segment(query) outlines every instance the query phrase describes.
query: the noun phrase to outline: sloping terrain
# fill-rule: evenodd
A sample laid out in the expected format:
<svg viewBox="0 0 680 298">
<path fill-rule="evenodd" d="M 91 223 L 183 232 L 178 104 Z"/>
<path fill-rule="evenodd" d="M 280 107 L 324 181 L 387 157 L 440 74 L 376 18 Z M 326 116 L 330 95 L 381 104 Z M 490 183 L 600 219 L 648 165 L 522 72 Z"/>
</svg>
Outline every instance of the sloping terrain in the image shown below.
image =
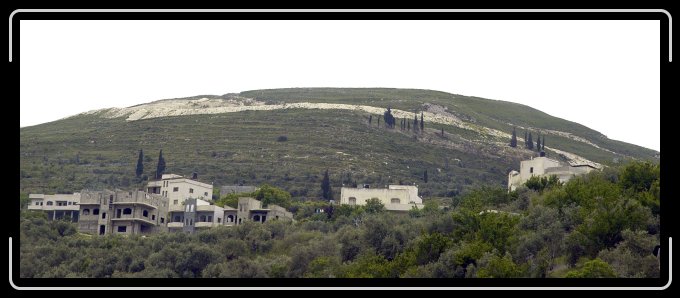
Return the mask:
<svg viewBox="0 0 680 298">
<path fill-rule="evenodd" d="M 548 156 L 574 163 L 610 164 L 632 158 L 658 161 L 658 152 L 637 146 L 608 139 L 601 134 L 582 125 L 553 117 L 524 105 L 425 90 L 396 89 L 295 88 L 250 91 L 220 96 L 207 95 L 181 99 L 162 100 L 126 108 L 112 108 L 86 112 L 54 122 L 20 129 L 20 188 L 22 192 L 69 192 L 85 188 L 137 186 L 134 174 L 139 149 L 143 149 L 147 157 L 144 164 L 146 176 L 153 177 L 159 149 L 163 149 L 168 172 L 182 174 L 199 173 L 199 180 L 218 185 L 238 183 L 253 184 L 269 183 L 287 189 L 296 197 L 317 197 L 323 172 L 328 168 L 337 192 L 342 184 L 365 183 L 380 186 L 396 183 L 417 184 L 425 196 L 449 196 L 458 194 L 475 185 L 486 184 L 501 186 L 505 184 L 508 171 L 519 166 L 519 161 L 537 154 L 522 148 L 524 129 L 531 131 L 535 139 L 538 133 L 546 137 Z M 415 110 L 425 116 L 425 132 L 417 133 L 399 128 L 401 117 L 413 122 Z M 388 106 L 398 121 L 395 129 L 384 128 L 384 119 L 377 123 Z M 513 127 L 517 127 L 518 148 L 507 147 Z M 422 179 L 425 171 L 429 173 L 427 183 Z"/>
</svg>

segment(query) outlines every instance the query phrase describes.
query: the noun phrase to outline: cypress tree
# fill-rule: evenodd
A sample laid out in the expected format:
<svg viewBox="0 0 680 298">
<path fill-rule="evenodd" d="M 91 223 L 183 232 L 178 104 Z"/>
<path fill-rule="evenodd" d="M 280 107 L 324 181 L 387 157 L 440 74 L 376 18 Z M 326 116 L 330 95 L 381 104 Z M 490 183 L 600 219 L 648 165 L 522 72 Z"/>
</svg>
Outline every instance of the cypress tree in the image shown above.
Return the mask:
<svg viewBox="0 0 680 298">
<path fill-rule="evenodd" d="M 442 126 L 441 131 L 441 136 L 444 137 L 444 130 Z"/>
<path fill-rule="evenodd" d="M 428 181 L 428 173 L 426 169 L 424 172 L 423 179 L 426 184 Z"/>
<path fill-rule="evenodd" d="M 161 179 L 163 173 L 164 173 L 166 166 L 166 164 L 162 154 L 162 150 L 161 148 L 159 155 L 156 173 L 156 179 Z"/>
<path fill-rule="evenodd" d="M 421 112 L 421 116 L 420 127 L 421 131 L 424 131 L 424 118 L 422 110 Z"/>
<path fill-rule="evenodd" d="M 326 169 L 321 185 L 323 199 L 330 200 L 332 199 L 332 193 L 331 189 L 329 176 L 328 171 L 328 169 Z"/>
<path fill-rule="evenodd" d="M 525 148 L 528 148 L 528 138 L 527 131 L 525 131 L 524 139 L 525 143 Z"/>
<path fill-rule="evenodd" d="M 514 127 L 513 130 L 512 137 L 511 139 L 510 146 L 514 148 L 517 146 L 517 142 L 516 131 Z"/>
<path fill-rule="evenodd" d="M 372 115 L 369 115 L 369 122 L 368 120 L 369 124 L 369 126 L 372 122 Z"/>
<path fill-rule="evenodd" d="M 139 178 L 140 178 L 143 173 L 143 152 L 140 148 L 136 169 L 136 177 Z"/>
<path fill-rule="evenodd" d="M 545 136 L 543 136 L 543 139 L 541 145 L 542 146 L 541 149 L 543 151 L 545 151 Z"/>
<path fill-rule="evenodd" d="M 381 126 L 380 125 L 380 117 L 377 117 L 377 127 Z"/>
<path fill-rule="evenodd" d="M 529 133 L 528 140 L 528 148 L 531 150 L 533 150 L 533 144 L 532 135 L 533 134 Z"/>
<path fill-rule="evenodd" d="M 541 150 L 541 141 L 540 134 L 537 139 L 536 146 L 537 151 L 540 152 Z"/>
<path fill-rule="evenodd" d="M 407 130 L 410 131 L 410 121 L 407 121 Z"/>
<path fill-rule="evenodd" d="M 418 130 L 418 117 L 416 113 L 415 115 L 413 128 L 414 130 L 414 132 Z"/>
</svg>

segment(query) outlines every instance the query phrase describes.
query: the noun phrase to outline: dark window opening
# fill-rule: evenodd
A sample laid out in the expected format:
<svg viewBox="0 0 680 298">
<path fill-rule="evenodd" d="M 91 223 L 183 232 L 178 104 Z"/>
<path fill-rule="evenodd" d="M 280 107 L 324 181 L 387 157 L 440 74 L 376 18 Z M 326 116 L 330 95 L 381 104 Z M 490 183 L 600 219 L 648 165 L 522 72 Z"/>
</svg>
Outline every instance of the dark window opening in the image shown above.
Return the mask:
<svg viewBox="0 0 680 298">
<path fill-rule="evenodd" d="M 148 211 L 147 210 L 143 210 L 142 214 L 144 217 L 148 217 Z"/>
<path fill-rule="evenodd" d="M 95 215 L 99 215 L 99 210 L 100 209 L 96 208 L 94 210 L 93 208 L 92 214 Z"/>
<path fill-rule="evenodd" d="M 106 217 L 106 212 L 103 212 L 102 215 L 102 219 L 105 219 Z"/>
<path fill-rule="evenodd" d="M 124 209 L 123 210 L 123 214 L 126 215 L 132 214 L 132 209 L 130 208 L 126 208 Z"/>
<path fill-rule="evenodd" d="M 128 227 L 125 226 L 118 226 L 117 231 L 120 232 L 124 232 L 122 233 L 126 232 L 126 228 Z"/>
</svg>

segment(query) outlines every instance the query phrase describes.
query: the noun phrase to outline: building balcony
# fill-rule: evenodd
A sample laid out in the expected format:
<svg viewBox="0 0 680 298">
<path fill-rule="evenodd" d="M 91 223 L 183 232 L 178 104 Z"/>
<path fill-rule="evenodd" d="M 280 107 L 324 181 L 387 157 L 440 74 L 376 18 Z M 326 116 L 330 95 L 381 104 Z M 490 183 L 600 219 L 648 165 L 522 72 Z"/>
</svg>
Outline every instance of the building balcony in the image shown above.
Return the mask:
<svg viewBox="0 0 680 298">
<path fill-rule="evenodd" d="M 41 205 L 29 205 L 28 208 L 28 210 L 42 210 L 44 209 L 43 207 L 45 206 Z"/>
<path fill-rule="evenodd" d="M 196 208 L 196 210 L 197 212 L 202 211 L 211 211 L 211 212 L 215 211 L 216 206 L 218 208 L 220 207 L 213 205 L 198 205 Z"/>
<path fill-rule="evenodd" d="M 156 223 L 146 218 L 140 217 L 135 217 L 131 215 L 123 215 L 119 217 L 112 218 L 111 221 L 139 221 L 148 224 L 152 225 L 156 225 Z"/>
<path fill-rule="evenodd" d="M 184 227 L 184 223 L 182 222 L 169 222 L 167 225 L 168 228 L 182 228 Z"/>
<path fill-rule="evenodd" d="M 149 202 L 138 201 L 134 201 L 134 199 L 130 199 L 132 200 L 127 200 L 115 201 L 111 204 L 114 205 L 139 205 L 144 206 L 149 208 L 158 209 L 158 206 L 154 205 Z"/>
<path fill-rule="evenodd" d="M 212 222 L 195 222 L 195 227 L 198 228 L 210 228 L 216 226 L 217 226 L 217 224 Z"/>
<path fill-rule="evenodd" d="M 171 204 L 168 208 L 168 212 L 183 212 L 185 208 L 185 205 L 181 205 L 181 204 L 176 205 Z"/>
</svg>

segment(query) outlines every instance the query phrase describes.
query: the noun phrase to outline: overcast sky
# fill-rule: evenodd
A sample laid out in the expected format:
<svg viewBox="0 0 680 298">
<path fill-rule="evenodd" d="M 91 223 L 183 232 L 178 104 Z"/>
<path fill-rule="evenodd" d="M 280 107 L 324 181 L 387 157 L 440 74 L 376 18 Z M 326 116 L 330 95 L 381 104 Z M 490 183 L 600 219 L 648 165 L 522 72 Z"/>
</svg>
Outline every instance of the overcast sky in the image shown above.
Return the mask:
<svg viewBox="0 0 680 298">
<path fill-rule="evenodd" d="M 218 95 L 256 89 L 296 87 L 382 87 L 431 89 L 466 95 L 516 102 L 531 106 L 554 116 L 583 124 L 612 138 L 658 150 L 660 141 L 660 21 L 279 21 L 22 21 L 20 27 L 20 126 L 25 127 L 55 120 L 89 110 L 110 107 L 124 107 L 160 99 L 209 94 Z"/>
</svg>

